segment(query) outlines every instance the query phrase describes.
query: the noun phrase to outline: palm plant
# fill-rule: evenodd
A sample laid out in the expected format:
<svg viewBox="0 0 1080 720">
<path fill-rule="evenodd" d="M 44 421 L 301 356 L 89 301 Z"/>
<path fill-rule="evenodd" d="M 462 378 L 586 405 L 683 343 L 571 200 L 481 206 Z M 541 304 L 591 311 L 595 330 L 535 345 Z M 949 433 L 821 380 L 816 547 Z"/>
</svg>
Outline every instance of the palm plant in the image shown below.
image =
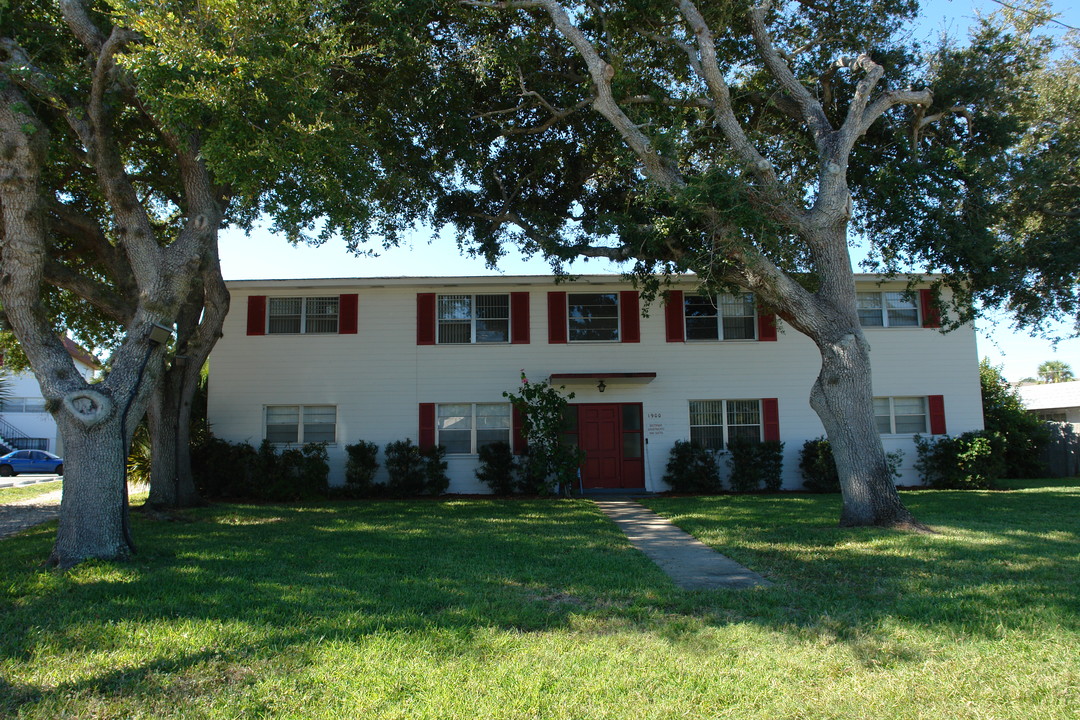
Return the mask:
<svg viewBox="0 0 1080 720">
<path fill-rule="evenodd" d="M 1039 380 L 1044 383 L 1054 383 L 1072 381 L 1074 378 L 1074 374 L 1070 365 L 1064 361 L 1056 360 L 1050 360 L 1042 363 L 1038 366 L 1037 373 Z"/>
</svg>

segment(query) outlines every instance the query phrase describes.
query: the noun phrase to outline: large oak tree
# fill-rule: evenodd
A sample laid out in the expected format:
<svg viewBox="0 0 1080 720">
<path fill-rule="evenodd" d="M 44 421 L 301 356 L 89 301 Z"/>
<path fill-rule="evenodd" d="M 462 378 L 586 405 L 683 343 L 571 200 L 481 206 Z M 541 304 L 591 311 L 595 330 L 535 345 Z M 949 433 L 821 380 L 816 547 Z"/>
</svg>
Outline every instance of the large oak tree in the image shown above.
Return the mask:
<svg viewBox="0 0 1080 720">
<path fill-rule="evenodd" d="M 990 178 L 964 162 L 975 133 L 962 125 L 983 109 L 1022 124 L 1005 90 L 980 99 L 970 84 L 1021 82 L 1025 67 L 1008 65 L 1013 43 L 996 44 L 987 30 L 972 48 L 941 48 L 932 65 L 898 33 L 917 11 L 912 1 L 820 3 L 809 0 L 697 3 L 692 0 L 616 3 L 549 0 L 461 0 L 442 62 L 475 68 L 480 89 L 470 114 L 476 140 L 458 155 L 463 183 L 440 204 L 440 217 L 459 226 L 462 240 L 495 257 L 509 241 L 553 258 L 600 257 L 634 263 L 634 273 L 652 293 L 663 289 L 663 278 L 688 270 L 697 273 L 705 291 L 744 287 L 818 347 L 822 366 L 809 398 L 830 439 L 841 479 L 844 525 L 918 526 L 894 488 L 873 416 L 870 347 L 860 326 L 849 246 L 853 221 L 871 234 L 887 271 L 910 259 L 942 272 L 955 293 L 952 324 L 972 317 L 971 298 L 1017 306 L 1026 289 L 1003 240 L 1005 229 L 980 227 L 955 209 L 967 193 L 985 191 Z M 1002 161 L 1015 151 L 1015 135 L 999 133 L 985 139 L 968 162 L 991 155 Z M 934 229 L 966 225 L 963 242 L 933 242 Z M 1075 312 L 1075 275 L 1053 296 Z M 930 80 L 950 86 L 937 101 Z M 997 77 L 979 74 L 1001 64 Z M 995 204 L 995 217 L 1005 218 L 1006 208 Z M 902 183 L 905 191 L 881 197 Z"/>
<path fill-rule="evenodd" d="M 320 241 L 339 233 L 353 248 L 373 232 L 388 242 L 425 213 L 426 201 L 414 168 L 434 168 L 439 163 L 405 134 L 387 131 L 388 116 L 377 111 L 379 97 L 399 89 L 400 78 L 381 38 L 381 17 L 356 16 L 349 40 L 335 22 L 334 3 L 273 1 L 253 6 L 211 2 L 61 2 L 20 3 L 0 17 L 0 305 L 36 376 L 65 443 L 66 483 L 52 562 L 67 567 L 86 558 L 122 558 L 128 554 L 124 461 L 135 425 L 155 394 L 169 426 L 155 428 L 156 461 L 165 467 L 169 449 L 185 450 L 183 417 L 202 363 L 221 331 L 228 300 L 218 261 L 217 232 L 227 222 L 245 225 L 268 215 L 287 239 Z M 74 369 L 59 340 L 57 304 L 42 299 L 58 287 L 124 328 L 103 382 L 88 386 Z M 155 325 L 176 331 L 175 341 L 149 341 Z M 181 501 L 182 487 L 157 484 L 168 501 Z M 160 385 L 168 361 L 170 383 Z M 348 74 L 349 88 L 336 84 Z M 366 34 L 368 45 L 352 44 Z M 174 480 L 183 469 L 166 471 Z"/>
</svg>

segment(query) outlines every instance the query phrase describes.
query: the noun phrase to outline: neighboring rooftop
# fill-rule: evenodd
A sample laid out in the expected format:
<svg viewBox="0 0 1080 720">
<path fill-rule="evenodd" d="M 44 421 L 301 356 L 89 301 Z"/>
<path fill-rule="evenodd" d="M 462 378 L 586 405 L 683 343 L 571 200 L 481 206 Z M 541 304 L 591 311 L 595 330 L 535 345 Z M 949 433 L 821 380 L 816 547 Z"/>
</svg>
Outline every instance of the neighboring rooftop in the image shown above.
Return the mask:
<svg viewBox="0 0 1080 720">
<path fill-rule="evenodd" d="M 1034 410 L 1080 407 L 1080 381 L 1072 381 L 1068 382 L 1023 385 L 1018 388 L 1020 397 L 1027 409 Z"/>
</svg>

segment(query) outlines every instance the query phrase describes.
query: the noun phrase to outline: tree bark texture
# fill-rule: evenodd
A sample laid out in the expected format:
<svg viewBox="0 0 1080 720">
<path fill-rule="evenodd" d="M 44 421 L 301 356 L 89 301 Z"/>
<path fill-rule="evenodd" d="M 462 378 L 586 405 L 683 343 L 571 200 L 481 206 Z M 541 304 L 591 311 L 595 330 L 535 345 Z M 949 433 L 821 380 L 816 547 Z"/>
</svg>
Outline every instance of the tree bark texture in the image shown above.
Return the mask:
<svg viewBox="0 0 1080 720">
<path fill-rule="evenodd" d="M 127 558 L 130 554 L 125 532 L 126 496 L 124 491 L 126 474 L 124 464 L 116 461 L 123 453 L 126 441 L 121 432 L 121 409 L 114 406 L 109 417 L 88 429 L 83 422 L 66 412 L 54 413 L 65 444 L 65 471 L 58 532 L 48 563 L 66 569 L 84 560 L 94 558 L 115 560 Z"/>
<path fill-rule="evenodd" d="M 219 337 L 231 301 L 221 273 L 215 238 L 211 251 L 204 259 L 206 268 L 194 286 L 177 319 L 177 349 L 171 366 L 166 372 L 149 411 L 152 452 L 151 481 L 149 504 L 155 507 L 189 507 L 201 504 L 192 473 L 190 456 L 192 403 L 199 386 L 201 371 Z"/>
<path fill-rule="evenodd" d="M 822 358 L 821 370 L 812 388 L 810 402 L 826 430 L 841 482 L 843 503 L 840 521 L 841 526 L 876 526 L 921 527 L 902 503 L 893 481 L 873 416 L 870 348 L 858 325 L 829 342 L 823 337 L 814 337 Z"/>
</svg>

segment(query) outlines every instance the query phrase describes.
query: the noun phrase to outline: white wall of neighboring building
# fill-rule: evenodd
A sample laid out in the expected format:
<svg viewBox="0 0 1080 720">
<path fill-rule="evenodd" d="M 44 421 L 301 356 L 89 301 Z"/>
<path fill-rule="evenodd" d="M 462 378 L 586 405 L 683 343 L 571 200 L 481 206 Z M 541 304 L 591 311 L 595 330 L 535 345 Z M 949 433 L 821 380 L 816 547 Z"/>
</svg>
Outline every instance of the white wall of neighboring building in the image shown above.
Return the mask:
<svg viewBox="0 0 1080 720">
<path fill-rule="evenodd" d="M 5 374 L 8 400 L 0 414 L 0 418 L 30 438 L 43 438 L 49 440 L 47 451 L 62 455 L 62 444 L 55 421 L 49 413 L 44 410 L 44 400 L 37 379 L 30 370 L 18 373 Z M 76 369 L 88 381 L 94 377 L 95 369 L 73 358 Z M 26 408 L 33 408 L 29 413 Z"/>
<path fill-rule="evenodd" d="M 601 395 L 594 381 L 568 386 L 578 403 L 642 403 L 646 439 L 646 490 L 661 491 L 669 451 L 675 441 L 689 439 L 689 400 L 778 398 L 780 438 L 785 442 L 784 487 L 801 488 L 797 457 L 804 441 L 824 433 L 807 400 L 821 361 L 809 339 L 781 322 L 777 341 L 666 341 L 664 308 L 657 303 L 640 322 L 640 343 L 548 343 L 547 292 L 611 292 L 631 289 L 617 277 L 592 276 L 556 286 L 549 277 L 431 278 L 230 282 L 232 308 L 210 362 L 209 421 L 216 437 L 258 445 L 265 436 L 264 415 L 266 405 L 334 405 L 337 409 L 337 442 L 330 446 L 331 484 L 344 483 L 345 445 L 363 439 L 383 445 L 406 437 L 418 442 L 418 404 L 505 402 L 501 392 L 517 389 L 521 370 L 532 380 L 544 380 L 554 373 L 657 373 L 651 383 L 611 382 Z M 866 328 L 872 352 L 875 397 L 943 396 L 947 431 L 952 434 L 983 427 L 975 334 L 970 326 L 945 335 L 931 328 Z M 462 294 L 529 291 L 530 344 L 417 345 L 417 293 Z M 358 333 L 351 335 L 246 335 L 246 311 L 249 296 L 326 296 L 346 293 L 359 294 Z M 488 491 L 475 477 L 476 455 L 449 455 L 450 492 L 475 493 Z M 904 451 L 902 484 L 915 484 L 913 435 L 885 435 L 885 449 Z M 864 290 L 902 290 L 904 284 L 880 285 L 866 277 Z"/>
</svg>

